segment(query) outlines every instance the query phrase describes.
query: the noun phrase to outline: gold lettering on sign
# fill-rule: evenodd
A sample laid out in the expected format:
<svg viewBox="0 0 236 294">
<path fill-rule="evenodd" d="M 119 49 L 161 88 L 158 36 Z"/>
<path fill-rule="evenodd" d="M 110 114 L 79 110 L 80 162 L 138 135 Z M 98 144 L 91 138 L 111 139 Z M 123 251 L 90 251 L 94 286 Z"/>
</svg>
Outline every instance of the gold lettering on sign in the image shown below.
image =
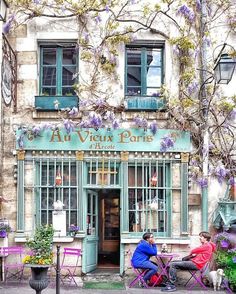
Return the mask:
<svg viewBox="0 0 236 294">
<path fill-rule="evenodd" d="M 129 131 L 123 131 L 118 135 L 119 137 L 119 142 L 117 143 L 133 143 L 142 142 L 152 142 L 153 140 L 153 136 L 149 135 L 139 136 L 131 135 L 133 134 Z"/>
<path fill-rule="evenodd" d="M 50 142 L 63 142 L 61 138 L 60 131 L 58 130 L 53 130 L 52 135 Z"/>
</svg>

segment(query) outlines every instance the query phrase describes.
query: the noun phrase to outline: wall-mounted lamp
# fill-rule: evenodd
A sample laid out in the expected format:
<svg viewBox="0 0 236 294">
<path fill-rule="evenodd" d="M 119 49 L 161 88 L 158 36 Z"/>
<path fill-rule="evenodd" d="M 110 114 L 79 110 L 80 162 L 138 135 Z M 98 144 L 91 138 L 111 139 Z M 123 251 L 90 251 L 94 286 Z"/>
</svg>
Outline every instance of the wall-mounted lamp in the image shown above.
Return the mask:
<svg viewBox="0 0 236 294">
<path fill-rule="evenodd" d="M 4 0 L 0 0 L 0 21 L 6 21 L 7 9 L 9 7 L 7 2 Z"/>
<path fill-rule="evenodd" d="M 216 59 L 215 62 L 214 72 L 215 76 L 216 83 L 221 84 L 228 84 L 231 80 L 235 69 L 236 63 L 236 59 L 232 57 L 229 53 L 224 52 L 225 48 L 230 47 L 230 48 L 235 54 L 235 50 L 231 45 L 225 44 L 223 44 L 223 46 Z"/>
<path fill-rule="evenodd" d="M 62 179 L 60 169 L 59 167 L 56 174 L 55 183 L 56 184 L 54 185 L 59 186 L 62 184 Z"/>
<path fill-rule="evenodd" d="M 152 187 L 156 187 L 157 185 L 157 175 L 158 174 L 154 173 L 151 178 L 150 181 L 150 186 Z"/>
</svg>

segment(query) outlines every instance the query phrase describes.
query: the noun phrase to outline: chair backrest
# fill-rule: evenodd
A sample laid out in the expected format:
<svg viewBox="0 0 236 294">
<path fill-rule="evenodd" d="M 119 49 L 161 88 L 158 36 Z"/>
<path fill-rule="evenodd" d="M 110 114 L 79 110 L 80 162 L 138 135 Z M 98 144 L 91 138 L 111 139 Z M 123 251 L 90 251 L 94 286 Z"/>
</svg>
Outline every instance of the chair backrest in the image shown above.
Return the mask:
<svg viewBox="0 0 236 294">
<path fill-rule="evenodd" d="M 77 267 L 76 266 L 78 265 L 79 259 L 79 258 L 82 254 L 82 250 L 77 248 L 73 248 L 65 247 L 63 253 L 63 257 L 61 266 L 66 266 L 67 258 L 66 260 L 67 255 L 68 257 L 71 256 L 77 257 L 76 260 L 76 262 L 70 265 Z"/>
<path fill-rule="evenodd" d="M 1 253 L 1 255 L 5 256 L 12 255 L 20 255 L 20 257 L 23 253 L 24 251 L 24 248 L 20 246 L 12 246 L 10 247 L 3 247 L 0 249 Z"/>
</svg>

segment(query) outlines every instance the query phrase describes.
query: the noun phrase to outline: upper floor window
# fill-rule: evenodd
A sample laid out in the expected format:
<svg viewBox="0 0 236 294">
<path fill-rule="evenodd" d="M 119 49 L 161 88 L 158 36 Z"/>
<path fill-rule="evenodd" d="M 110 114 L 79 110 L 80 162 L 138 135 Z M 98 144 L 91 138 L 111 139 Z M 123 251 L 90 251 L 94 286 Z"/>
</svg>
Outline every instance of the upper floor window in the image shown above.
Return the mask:
<svg viewBox="0 0 236 294">
<path fill-rule="evenodd" d="M 49 96 L 71 96 L 76 95 L 73 85 L 76 83 L 77 61 L 77 52 L 76 48 L 74 44 L 67 44 L 61 45 L 44 45 L 40 47 L 40 51 L 41 57 L 40 61 L 41 63 L 40 88 L 40 95 Z"/>
<path fill-rule="evenodd" d="M 145 103 L 147 108 L 152 108 L 151 104 L 158 99 L 148 98 L 151 97 L 159 97 L 160 88 L 163 83 L 164 77 L 163 61 L 164 49 L 164 44 L 155 45 L 151 44 L 147 41 L 147 45 L 138 44 L 130 45 L 126 46 L 126 76 L 125 74 L 126 82 L 125 93 L 126 97 L 130 97 L 132 102 L 128 108 L 133 108 L 133 102 L 138 100 L 133 99 L 132 96 L 137 98 L 141 97 L 145 98 L 146 97 L 149 104 Z M 158 105 L 155 106 L 158 108 Z"/>
</svg>

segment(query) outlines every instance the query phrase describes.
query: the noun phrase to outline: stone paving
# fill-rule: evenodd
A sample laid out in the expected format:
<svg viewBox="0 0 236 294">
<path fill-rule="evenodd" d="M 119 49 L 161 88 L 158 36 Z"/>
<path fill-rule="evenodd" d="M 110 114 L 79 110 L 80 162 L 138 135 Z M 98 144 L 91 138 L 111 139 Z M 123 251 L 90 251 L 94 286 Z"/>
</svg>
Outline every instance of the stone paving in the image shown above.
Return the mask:
<svg viewBox="0 0 236 294">
<path fill-rule="evenodd" d="M 83 294 L 90 294 L 94 293 L 101 294 L 108 293 L 117 294 L 115 293 L 140 294 L 147 293 L 147 292 L 156 294 L 161 293 L 168 293 L 160 291 L 162 289 L 157 287 L 153 289 L 133 288 L 128 288 L 128 283 L 126 283 L 126 290 L 105 290 L 83 289 L 82 285 L 78 288 L 73 286 L 63 287 L 60 288 L 60 294 L 70 294 L 74 293 Z M 30 288 L 27 281 L 23 281 L 22 283 L 8 283 L 6 284 L 0 283 L 0 294 L 33 294 L 36 292 Z M 198 294 L 209 293 L 215 293 L 212 288 L 208 288 L 208 291 L 203 291 L 200 287 L 196 287 L 191 291 L 187 290 L 181 286 L 177 286 L 177 290 L 175 293 L 179 294 L 182 293 L 194 293 Z M 43 294 L 56 294 L 55 286 L 49 284 L 49 287 L 41 292 Z M 222 294 L 227 292 L 222 290 L 217 292 L 217 294 Z"/>
</svg>

